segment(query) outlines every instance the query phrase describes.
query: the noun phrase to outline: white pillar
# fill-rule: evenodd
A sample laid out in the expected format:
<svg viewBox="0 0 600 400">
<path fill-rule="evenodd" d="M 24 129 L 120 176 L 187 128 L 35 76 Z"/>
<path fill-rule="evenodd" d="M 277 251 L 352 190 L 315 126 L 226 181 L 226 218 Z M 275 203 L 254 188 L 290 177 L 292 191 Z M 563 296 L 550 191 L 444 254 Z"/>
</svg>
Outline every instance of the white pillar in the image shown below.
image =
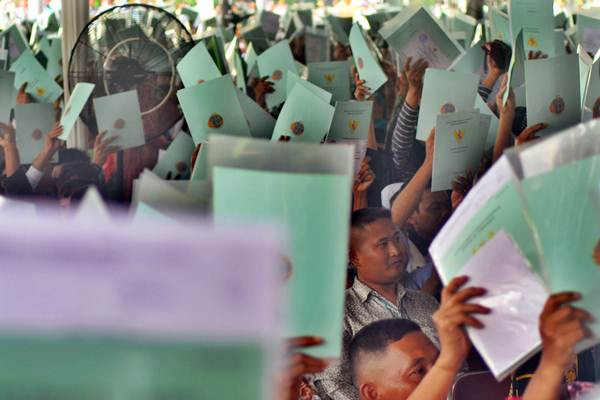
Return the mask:
<svg viewBox="0 0 600 400">
<path fill-rule="evenodd" d="M 70 94 L 68 90 L 69 86 L 68 77 L 68 70 L 71 51 L 80 33 L 89 20 L 89 4 L 88 0 L 62 0 L 61 22 L 62 30 L 62 50 L 65 102 L 68 100 Z M 70 136 L 67 142 L 68 147 L 75 147 L 83 150 L 87 150 L 87 131 L 84 123 L 78 122 L 74 128 L 74 132 Z"/>
</svg>

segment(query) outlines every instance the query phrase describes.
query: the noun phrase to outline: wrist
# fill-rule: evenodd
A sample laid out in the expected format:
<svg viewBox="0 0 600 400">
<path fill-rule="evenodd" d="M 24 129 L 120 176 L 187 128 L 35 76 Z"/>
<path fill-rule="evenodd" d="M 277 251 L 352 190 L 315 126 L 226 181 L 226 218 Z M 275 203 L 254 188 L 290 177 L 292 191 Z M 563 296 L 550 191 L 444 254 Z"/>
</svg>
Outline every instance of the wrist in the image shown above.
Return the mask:
<svg viewBox="0 0 600 400">
<path fill-rule="evenodd" d="M 409 90 L 406 96 L 405 100 L 406 104 L 410 106 L 411 108 L 415 109 L 419 108 L 420 102 L 420 97 L 418 94 L 411 90 Z"/>
<path fill-rule="evenodd" d="M 449 354 L 446 353 L 442 350 L 437 360 L 434 365 L 437 369 L 445 371 L 449 373 L 455 374 L 459 372 L 464 362 L 464 358 Z"/>
<path fill-rule="evenodd" d="M 542 353 L 542 357 L 539 365 L 535 373 L 546 379 L 562 379 L 562 378 L 567 367 L 561 363 L 554 362 L 546 357 Z"/>
<path fill-rule="evenodd" d="M 495 71 L 490 71 L 486 76 L 481 83 L 484 86 L 489 89 L 493 88 L 499 78 L 501 74 Z"/>
</svg>

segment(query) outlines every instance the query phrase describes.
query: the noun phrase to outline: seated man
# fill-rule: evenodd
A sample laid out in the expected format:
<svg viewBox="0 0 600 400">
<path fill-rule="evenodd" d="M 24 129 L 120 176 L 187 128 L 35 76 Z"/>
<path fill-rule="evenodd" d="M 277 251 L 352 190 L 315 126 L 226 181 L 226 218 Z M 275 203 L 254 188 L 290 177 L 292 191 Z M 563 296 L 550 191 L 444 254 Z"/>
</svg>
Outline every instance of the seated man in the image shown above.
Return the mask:
<svg viewBox="0 0 600 400">
<path fill-rule="evenodd" d="M 352 384 L 347 355 L 347 349 L 354 335 L 366 325 L 379 320 L 393 318 L 404 318 L 415 322 L 432 341 L 437 341 L 431 316 L 438 307 L 437 301 L 431 296 L 419 291 L 408 290 L 402 284 L 408 259 L 407 240 L 403 233 L 392 223 L 390 212 L 380 208 L 368 208 L 354 212 L 352 216 L 350 248 L 350 261 L 357 275 L 352 287 L 346 293 L 344 328 L 344 345 L 341 362 L 333 365 L 317 378 L 315 383 L 321 399 L 358 399 L 358 394 Z"/>
<path fill-rule="evenodd" d="M 460 289 L 467 281 L 466 277 L 455 278 L 444 290 L 440 309 L 434 316 L 440 343 L 439 351 L 417 325 L 410 321 L 400 319 L 379 321 L 364 328 L 355 337 L 350 346 L 350 358 L 354 383 L 360 394 L 360 400 L 398 400 L 446 400 L 471 346 L 465 327 L 484 329 L 483 324 L 473 315 L 490 313 L 489 308 L 468 302 L 486 291 L 481 288 Z M 563 371 L 570 363 L 576 344 L 587 335 L 583 323 L 590 317 L 584 312 L 567 304 L 579 298 L 576 294 L 564 293 L 551 296 L 540 318 L 540 327 L 543 343 L 542 361 L 523 399 L 558 399 Z"/>
</svg>

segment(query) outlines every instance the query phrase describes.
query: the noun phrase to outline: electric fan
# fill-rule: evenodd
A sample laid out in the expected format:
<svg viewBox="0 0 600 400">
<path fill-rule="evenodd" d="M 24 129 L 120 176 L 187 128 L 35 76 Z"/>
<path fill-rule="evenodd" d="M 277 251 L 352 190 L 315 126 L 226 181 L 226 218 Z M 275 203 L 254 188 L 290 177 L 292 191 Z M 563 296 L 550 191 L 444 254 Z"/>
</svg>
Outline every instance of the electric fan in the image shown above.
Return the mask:
<svg viewBox="0 0 600 400">
<path fill-rule="evenodd" d="M 97 84 L 91 98 L 95 98 L 137 89 L 146 141 L 149 141 L 168 130 L 182 116 L 175 93 L 182 85 L 176 70 L 176 65 L 193 45 L 192 36 L 180 21 L 170 13 L 158 7 L 139 4 L 131 4 L 112 8 L 100 14 L 90 21 L 82 31 L 71 53 L 68 72 L 70 91 L 79 82 L 88 82 Z M 82 120 L 92 132 L 96 132 L 96 122 L 93 110 L 93 102 L 89 100 L 81 115 Z"/>
</svg>

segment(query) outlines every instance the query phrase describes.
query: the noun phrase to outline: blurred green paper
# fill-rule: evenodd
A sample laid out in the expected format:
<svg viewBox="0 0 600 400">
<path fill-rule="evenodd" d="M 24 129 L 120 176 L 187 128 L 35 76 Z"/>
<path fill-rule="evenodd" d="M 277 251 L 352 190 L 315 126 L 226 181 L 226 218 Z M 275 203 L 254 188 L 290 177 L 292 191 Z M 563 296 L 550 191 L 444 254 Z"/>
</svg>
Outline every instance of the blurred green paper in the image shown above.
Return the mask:
<svg viewBox="0 0 600 400">
<path fill-rule="evenodd" d="M 219 167 L 214 169 L 214 215 L 217 225 L 229 222 L 266 223 L 270 222 L 281 224 L 289 241 L 284 257 L 288 279 L 284 289 L 288 304 L 286 337 L 309 336 L 322 337 L 325 341 L 324 345 L 306 350 L 309 355 L 327 358 L 339 357 L 341 352 L 345 278 L 347 263 L 347 243 L 349 232 L 350 196 L 351 184 L 350 175 L 314 175 L 258 171 Z"/>
<path fill-rule="evenodd" d="M 272 138 L 275 141 L 299 141 L 322 142 L 328 134 L 331 124 L 334 112 L 334 107 L 325 102 L 319 97 L 301 85 L 296 85 L 291 92 L 280 113 L 275 126 Z"/>
<path fill-rule="evenodd" d="M 29 104 L 20 104 L 15 106 L 16 134 L 16 142 L 20 158 L 21 164 L 31 164 L 43 148 L 46 134 L 52 129 L 55 123 L 56 112 L 52 104 L 34 103 Z"/>
<path fill-rule="evenodd" d="M 378 61 L 372 53 L 363 34 L 362 30 L 358 24 L 355 24 L 352 28 L 350 34 L 350 42 L 356 70 L 361 80 L 365 80 L 365 84 L 370 90 L 370 92 L 374 94 L 378 89 L 386 83 L 388 79 L 386 74 L 382 69 Z"/>
<path fill-rule="evenodd" d="M 63 110 L 60 122 L 63 128 L 63 133 L 58 138 L 61 140 L 67 140 L 80 114 L 85 106 L 95 87 L 95 84 L 83 82 L 78 82 L 70 96 L 68 101 Z"/>
<path fill-rule="evenodd" d="M 332 16 L 334 15 L 327 15 L 326 18 L 334 41 L 346 46 L 350 44 L 349 40 L 349 36 L 353 23 L 353 19 L 351 18 Z"/>
<path fill-rule="evenodd" d="M 512 41 L 511 36 L 511 28 L 509 16 L 504 13 L 496 8 L 492 7 L 490 10 L 491 32 L 491 40 L 500 40 L 506 44 L 511 45 Z M 513 35 L 517 33 L 517 31 L 513 31 Z"/>
<path fill-rule="evenodd" d="M 258 70 L 261 77 L 267 76 L 273 84 L 274 92 L 266 95 L 266 102 L 269 109 L 275 108 L 286 100 L 286 89 L 287 79 L 286 75 L 288 71 L 296 71 L 296 66 L 289 44 L 288 40 L 282 40 L 258 56 L 257 62 L 258 66 Z"/>
<path fill-rule="evenodd" d="M 185 55 L 177 65 L 177 70 L 185 87 L 190 87 L 209 80 L 217 78 L 221 76 L 220 72 L 208 51 L 204 42 L 200 41 Z"/>
<path fill-rule="evenodd" d="M 470 172 L 474 175 L 476 174 L 483 154 L 488 131 L 482 132 L 480 128 L 480 114 L 478 110 L 457 112 L 444 115 L 438 115 L 436 128 L 431 191 L 443 191 L 452 189 L 452 182 L 458 177 Z"/>
<path fill-rule="evenodd" d="M 179 90 L 177 95 L 193 138 L 196 145 L 206 141 L 208 134 L 213 133 L 223 133 L 240 136 L 250 136 L 249 128 L 237 96 L 238 89 L 234 85 L 230 76 L 226 75 L 203 83 L 202 84 Z"/>
<path fill-rule="evenodd" d="M 431 131 L 436 125 L 436 117 L 441 114 L 446 114 L 458 111 L 468 111 L 473 110 L 479 82 L 479 76 L 472 74 L 466 74 L 436 69 L 428 68 L 425 73 L 423 91 L 417 127 L 417 139 L 423 141 L 427 140 Z"/>
<path fill-rule="evenodd" d="M 142 123 L 142 119 L 137 90 L 129 91 L 93 99 L 94 107 L 98 128 L 98 132 L 106 131 L 106 139 L 115 136 L 119 137 L 111 144 L 111 146 L 119 146 L 121 150 L 140 146 L 145 144 L 145 137 Z"/>
<path fill-rule="evenodd" d="M 332 94 L 332 101 L 347 101 L 351 99 L 351 86 L 350 63 L 347 61 L 334 61 L 330 62 L 309 63 L 308 68 L 309 72 L 308 77 L 308 81 L 326 90 Z"/>
</svg>

